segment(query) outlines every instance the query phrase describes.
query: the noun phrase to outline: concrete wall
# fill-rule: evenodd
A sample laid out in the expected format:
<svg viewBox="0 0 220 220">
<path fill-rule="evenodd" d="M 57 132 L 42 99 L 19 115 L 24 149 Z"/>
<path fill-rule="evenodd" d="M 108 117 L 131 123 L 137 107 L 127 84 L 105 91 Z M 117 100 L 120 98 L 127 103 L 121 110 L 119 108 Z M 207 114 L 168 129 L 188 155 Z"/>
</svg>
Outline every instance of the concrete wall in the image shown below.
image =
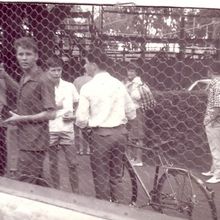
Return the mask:
<svg viewBox="0 0 220 220">
<path fill-rule="evenodd" d="M 41 187 L 19 182 L 5 178 L 0 178 L 0 220 L 73 220 L 98 220 L 102 219 L 111 220 L 130 220 L 134 219 L 143 220 L 177 220 L 180 218 L 175 218 L 157 213 L 150 210 L 143 210 L 121 205 L 98 200 L 94 198 L 81 196 L 60 191 L 48 188 Z"/>
</svg>

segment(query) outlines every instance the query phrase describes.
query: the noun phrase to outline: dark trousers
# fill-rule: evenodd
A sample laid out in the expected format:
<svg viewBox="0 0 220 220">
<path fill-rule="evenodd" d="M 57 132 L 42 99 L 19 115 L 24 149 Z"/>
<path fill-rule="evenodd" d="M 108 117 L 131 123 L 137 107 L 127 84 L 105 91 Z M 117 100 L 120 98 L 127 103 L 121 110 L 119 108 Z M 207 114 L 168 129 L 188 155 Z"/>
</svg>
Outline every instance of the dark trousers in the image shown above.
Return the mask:
<svg viewBox="0 0 220 220">
<path fill-rule="evenodd" d="M 123 194 L 120 185 L 122 175 L 123 165 L 123 157 L 125 152 L 125 148 L 127 141 L 126 134 L 120 129 L 113 129 L 107 134 L 103 134 L 103 132 L 95 131 L 92 134 L 92 144 L 91 165 L 93 176 L 94 184 L 95 186 L 96 198 L 107 200 L 115 200 L 119 196 L 119 192 Z"/>
<path fill-rule="evenodd" d="M 45 151 L 33 151 L 21 150 L 19 151 L 17 169 L 18 169 L 17 176 L 17 180 L 24 182 L 30 183 L 43 186 L 49 186 L 49 183 L 44 179 L 43 172 L 43 165 L 45 158 Z"/>
<path fill-rule="evenodd" d="M 0 127 L 0 176 L 3 176 L 5 174 L 7 161 L 7 154 L 6 139 L 6 127 Z"/>
</svg>

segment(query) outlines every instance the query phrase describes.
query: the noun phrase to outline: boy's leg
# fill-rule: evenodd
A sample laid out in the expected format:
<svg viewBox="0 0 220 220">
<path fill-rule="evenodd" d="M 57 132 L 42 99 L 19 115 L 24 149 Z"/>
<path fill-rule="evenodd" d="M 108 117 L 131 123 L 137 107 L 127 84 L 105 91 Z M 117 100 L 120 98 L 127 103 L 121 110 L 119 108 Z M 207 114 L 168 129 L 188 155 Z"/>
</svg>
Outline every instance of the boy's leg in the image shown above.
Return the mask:
<svg viewBox="0 0 220 220">
<path fill-rule="evenodd" d="M 18 167 L 17 180 L 21 181 L 35 184 L 40 185 L 46 185 L 40 183 L 47 182 L 43 180 L 43 164 L 45 157 L 45 151 L 31 151 L 21 150 L 19 151 L 18 162 Z"/>
<path fill-rule="evenodd" d="M 82 143 L 81 145 L 81 131 L 79 127 L 74 124 L 74 139 L 76 150 L 77 148 L 77 153 L 80 154 L 82 150 L 81 147 Z"/>
<path fill-rule="evenodd" d="M 137 164 L 135 165 L 143 165 L 142 157 L 143 153 L 143 149 L 142 149 L 144 145 L 143 142 L 143 140 L 141 139 L 137 141 L 137 145 L 135 146 L 137 146 L 136 155 L 136 160 Z"/>
<path fill-rule="evenodd" d="M 96 198 L 110 201 L 111 197 L 110 192 L 110 179 L 109 166 L 111 158 L 111 148 L 113 144 L 115 139 L 113 135 L 111 135 L 103 136 L 96 132 L 93 132 L 92 137 L 93 150 L 91 155 L 91 159 L 90 159 L 93 177 L 94 185 L 95 186 Z"/>
<path fill-rule="evenodd" d="M 127 139 L 125 135 L 123 134 L 115 134 L 115 146 L 114 144 L 111 151 L 110 170 L 110 189 L 112 202 L 113 201 L 123 200 L 124 194 L 123 188 L 122 184 L 121 179 L 123 175 L 122 173 L 123 171 L 123 158 L 125 154 L 125 148 L 127 145 Z"/>
<path fill-rule="evenodd" d="M 86 154 L 90 154 L 90 150 L 91 146 L 90 147 L 91 143 L 91 130 L 90 130 L 87 128 L 80 130 L 82 131 L 82 135 L 83 141 L 82 140 L 83 146 L 83 152 Z"/>
<path fill-rule="evenodd" d="M 62 132 L 60 143 L 64 151 L 67 164 L 69 172 L 69 180 L 71 185 L 72 191 L 72 192 L 77 193 L 79 193 L 79 183 L 78 168 L 78 164 L 76 159 L 77 151 L 77 150 L 74 144 L 74 136 L 73 132 Z"/>
<path fill-rule="evenodd" d="M 50 145 L 48 149 L 49 163 L 49 169 L 51 180 L 52 180 L 52 184 L 54 188 L 58 189 L 60 185 L 60 180 L 58 166 L 58 160 L 59 142 L 59 133 L 50 133 Z"/>
<path fill-rule="evenodd" d="M 0 176 L 3 176 L 5 173 L 6 169 L 7 155 L 6 140 L 6 128 L 4 127 L 0 127 Z"/>
<path fill-rule="evenodd" d="M 9 125 L 7 128 L 6 136 L 7 150 L 7 176 L 10 178 L 15 178 L 16 176 L 18 160 L 19 149 L 18 148 L 16 145 L 17 145 L 17 136 L 18 138 L 17 131 L 17 127 L 15 126 Z"/>
<path fill-rule="evenodd" d="M 206 126 L 206 132 L 208 140 L 211 153 L 212 157 L 212 163 L 211 170 L 209 171 L 213 172 L 214 176 L 215 176 L 218 178 L 220 178 L 220 124 L 217 124 L 217 123 L 213 126 Z"/>
</svg>

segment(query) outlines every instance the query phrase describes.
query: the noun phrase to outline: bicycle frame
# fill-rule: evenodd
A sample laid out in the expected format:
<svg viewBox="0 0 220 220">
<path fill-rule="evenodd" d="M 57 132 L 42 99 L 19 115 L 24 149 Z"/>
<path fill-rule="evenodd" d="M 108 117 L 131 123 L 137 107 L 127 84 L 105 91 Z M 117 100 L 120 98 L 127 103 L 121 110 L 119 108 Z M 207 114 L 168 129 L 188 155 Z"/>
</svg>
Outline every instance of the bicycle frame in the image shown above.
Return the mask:
<svg viewBox="0 0 220 220">
<path fill-rule="evenodd" d="M 166 161 L 166 166 L 163 162 L 162 157 L 161 155 L 158 155 L 160 162 L 161 166 L 156 166 L 155 171 L 153 183 L 153 189 L 152 189 L 149 191 L 145 185 L 141 177 L 135 168 L 130 162 L 127 155 L 125 155 L 126 159 L 126 160 L 132 168 L 134 172 L 136 177 L 144 190 L 145 193 L 149 200 L 149 204 L 151 203 L 152 199 L 152 195 L 151 195 L 156 189 L 158 185 L 158 183 L 160 168 L 162 167 L 164 168 L 164 172 L 167 168 L 173 168 L 173 165 L 170 163 L 164 158 L 165 163 Z M 146 148 L 142 148 L 145 149 L 146 151 Z M 178 167 L 177 169 L 179 169 Z"/>
<path fill-rule="evenodd" d="M 167 178 L 170 185 L 171 191 L 172 189 L 172 194 L 175 195 L 175 191 L 172 186 L 172 185 L 169 181 L 169 172 L 175 172 L 173 171 L 179 172 L 183 172 L 183 173 L 188 175 L 190 181 L 191 183 L 191 177 L 192 175 L 191 171 L 186 169 L 176 167 L 175 168 L 173 164 L 168 162 L 166 158 L 160 154 L 158 154 L 159 160 L 161 165 L 157 165 L 155 168 L 155 172 L 153 180 L 153 188 L 149 190 L 146 186 L 142 178 L 135 167 L 131 164 L 127 156 L 126 155 L 126 159 L 130 166 L 131 166 L 134 173 L 144 192 L 147 197 L 148 201 L 146 205 L 148 206 L 150 206 L 155 209 L 155 210 L 160 211 L 159 204 L 160 206 L 162 205 L 158 203 L 160 202 L 154 202 L 157 201 L 159 179 L 160 179 L 162 175 L 167 175 Z M 198 178 L 194 176 L 201 185 L 203 185 L 206 192 L 209 196 L 212 200 L 214 196 L 214 192 L 206 187 L 204 183 Z M 171 209 L 168 203 L 167 205 L 162 206 Z M 161 167 L 163 171 L 161 176 L 160 171 Z M 192 192 L 194 192 L 193 188 L 192 183 L 191 184 Z M 177 205 L 181 206 L 179 204 L 175 204 Z M 142 205 L 143 208 L 145 205 Z"/>
</svg>

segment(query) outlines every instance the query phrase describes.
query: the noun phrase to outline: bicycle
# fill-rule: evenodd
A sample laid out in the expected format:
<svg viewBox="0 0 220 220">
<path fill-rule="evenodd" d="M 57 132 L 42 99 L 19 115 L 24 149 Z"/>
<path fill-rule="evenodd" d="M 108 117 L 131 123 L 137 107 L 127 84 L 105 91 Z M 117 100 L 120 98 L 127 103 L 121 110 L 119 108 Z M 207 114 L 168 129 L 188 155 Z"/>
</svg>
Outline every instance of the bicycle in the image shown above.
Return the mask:
<svg viewBox="0 0 220 220">
<path fill-rule="evenodd" d="M 184 217 L 190 219 L 208 220 L 210 219 L 217 220 L 217 213 L 216 206 L 214 200 L 214 191 L 208 188 L 201 179 L 192 174 L 190 170 L 185 169 L 176 167 L 171 163 L 167 159 L 158 147 L 157 152 L 160 165 L 156 165 L 155 170 L 153 181 L 153 188 L 150 190 L 145 184 L 142 176 L 138 172 L 138 168 L 134 167 L 129 160 L 127 155 L 125 155 L 124 160 L 124 165 L 123 178 L 125 178 L 125 183 L 127 186 L 129 181 L 131 189 L 127 191 L 130 196 L 129 200 L 130 205 L 137 207 L 137 202 L 139 186 L 141 187 L 147 198 L 147 204 L 139 207 L 143 207 L 147 205 L 152 207 L 155 210 L 161 213 L 178 216 Z M 144 150 L 149 150 L 149 149 L 138 147 Z M 163 173 L 160 175 L 161 168 Z"/>
</svg>

